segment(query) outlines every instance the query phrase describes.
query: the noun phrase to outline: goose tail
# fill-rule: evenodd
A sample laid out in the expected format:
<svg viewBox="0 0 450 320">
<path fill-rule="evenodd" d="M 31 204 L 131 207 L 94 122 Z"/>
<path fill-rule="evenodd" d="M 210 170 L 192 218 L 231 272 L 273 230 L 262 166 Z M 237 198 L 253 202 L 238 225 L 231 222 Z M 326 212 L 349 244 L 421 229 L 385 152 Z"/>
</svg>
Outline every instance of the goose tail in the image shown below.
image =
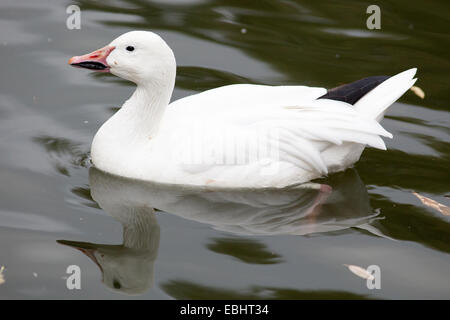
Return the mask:
<svg viewBox="0 0 450 320">
<path fill-rule="evenodd" d="M 362 97 L 354 105 L 354 106 L 361 116 L 379 121 L 382 119 L 387 109 L 409 89 L 413 86 L 417 79 L 414 77 L 418 68 L 412 68 L 389 78 L 384 81 Z"/>
</svg>

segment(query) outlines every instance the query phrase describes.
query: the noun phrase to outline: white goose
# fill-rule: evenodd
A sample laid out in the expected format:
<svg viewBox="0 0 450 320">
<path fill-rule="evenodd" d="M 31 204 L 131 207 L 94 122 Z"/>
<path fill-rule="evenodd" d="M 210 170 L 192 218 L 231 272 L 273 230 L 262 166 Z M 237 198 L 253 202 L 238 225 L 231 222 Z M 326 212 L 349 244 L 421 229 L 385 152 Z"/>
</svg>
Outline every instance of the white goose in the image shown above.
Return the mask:
<svg viewBox="0 0 450 320">
<path fill-rule="evenodd" d="M 131 31 L 120 36 L 105 47 L 89 54 L 71 58 L 68 64 L 93 70 L 108 72 L 135 83 L 137 87 L 134 93 L 124 104 L 121 109 L 102 126 L 94 137 L 91 150 L 92 163 L 99 169 L 121 176 L 164 183 L 222 187 L 282 187 L 302 183 L 352 166 L 359 158 L 366 145 L 385 150 L 386 146 L 380 136 L 393 137 L 379 123 L 388 107 L 414 84 L 416 69 L 411 69 L 391 77 L 371 77 L 327 91 L 323 88 L 300 86 L 273 86 L 242 84 L 229 85 L 213 89 L 178 100 L 169 104 L 174 86 L 176 73 L 176 62 L 173 52 L 163 39 L 154 33 L 146 31 Z"/>
</svg>

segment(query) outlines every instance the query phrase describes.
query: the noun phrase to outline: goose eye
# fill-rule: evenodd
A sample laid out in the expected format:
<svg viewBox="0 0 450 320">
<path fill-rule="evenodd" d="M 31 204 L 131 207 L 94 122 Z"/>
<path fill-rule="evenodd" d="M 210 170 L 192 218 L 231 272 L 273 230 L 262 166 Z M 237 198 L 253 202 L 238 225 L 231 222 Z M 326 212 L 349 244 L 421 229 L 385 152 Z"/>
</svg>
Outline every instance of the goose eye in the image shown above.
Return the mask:
<svg viewBox="0 0 450 320">
<path fill-rule="evenodd" d="M 126 50 L 132 52 L 130 51 L 134 51 L 135 48 L 132 46 L 128 46 L 127 45 Z"/>
</svg>

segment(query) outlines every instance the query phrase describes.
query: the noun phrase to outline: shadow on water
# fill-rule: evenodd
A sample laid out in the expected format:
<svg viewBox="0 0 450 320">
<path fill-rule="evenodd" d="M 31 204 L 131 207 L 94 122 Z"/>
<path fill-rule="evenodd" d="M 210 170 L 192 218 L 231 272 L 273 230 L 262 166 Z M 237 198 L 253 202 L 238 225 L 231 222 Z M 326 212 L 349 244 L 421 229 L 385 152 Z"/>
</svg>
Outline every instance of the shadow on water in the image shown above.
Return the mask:
<svg viewBox="0 0 450 320">
<path fill-rule="evenodd" d="M 440 157 L 421 155 L 417 154 L 413 155 L 397 150 L 389 150 L 389 152 L 371 149 L 364 150 L 364 156 L 355 166 L 358 171 L 367 172 L 376 171 L 376 174 L 371 174 L 365 175 L 365 183 L 371 185 L 388 186 L 432 193 L 444 193 L 448 191 L 448 179 L 444 174 L 449 171 L 449 163 L 450 159 L 446 156 Z M 448 144 L 444 147 L 448 148 Z"/>
<path fill-rule="evenodd" d="M 426 246 L 445 253 L 450 253 L 450 244 L 449 240 L 450 228 L 450 223 L 443 221 L 440 217 L 429 215 L 425 209 L 408 204 L 398 204 L 393 206 L 391 201 L 381 196 L 373 196 L 371 203 L 382 211 L 386 219 L 378 221 L 373 225 L 384 231 L 388 230 L 388 235 L 394 239 L 408 241 L 414 241 Z"/>
<path fill-rule="evenodd" d="M 175 280 L 162 284 L 162 288 L 167 294 L 176 299 L 197 300 L 206 300 L 210 299 L 227 300 L 250 300 L 273 299 L 290 300 L 305 299 L 309 300 L 320 299 L 327 299 L 332 300 L 337 299 L 342 300 L 350 299 L 350 300 L 373 299 L 363 295 L 343 291 L 323 290 L 305 290 L 303 291 L 283 288 L 263 287 L 254 287 L 243 293 L 230 290 L 216 288 L 197 284 L 185 281 Z"/>
<path fill-rule="evenodd" d="M 300 235 L 304 236 L 345 230 L 356 227 L 382 236 L 382 232 L 370 224 L 380 218 L 378 213 L 373 213 L 370 207 L 366 189 L 355 170 L 350 170 L 333 176 L 326 180 L 327 185 L 315 183 L 288 189 L 265 189 L 261 190 L 241 189 L 215 189 L 151 183 L 118 177 L 91 167 L 89 177 L 92 197 L 100 207 L 123 225 L 123 245 L 110 245 L 63 240 L 57 242 L 78 249 L 95 262 L 102 273 L 102 278 L 105 285 L 120 292 L 131 294 L 144 293 L 153 283 L 154 264 L 159 246 L 160 232 L 158 223 L 155 216 L 155 210 L 160 210 L 183 218 L 210 225 L 215 229 L 227 232 L 233 235 L 255 236 Z M 230 238 L 224 237 L 215 239 L 206 246 L 211 252 L 231 256 L 245 263 L 252 264 L 276 264 L 283 261 L 283 257 L 276 253 L 270 252 L 258 239 Z M 88 198 L 85 191 L 80 193 L 84 199 Z"/>
<path fill-rule="evenodd" d="M 282 262 L 281 256 L 268 250 L 267 246 L 255 240 L 242 238 L 215 238 L 212 242 L 207 245 L 207 248 L 213 252 L 231 256 L 243 262 L 251 264 L 274 264 Z"/>
<path fill-rule="evenodd" d="M 54 167 L 58 172 L 66 176 L 70 176 L 70 168 L 77 168 L 81 167 L 88 168 L 89 162 L 89 157 L 87 152 L 83 150 L 81 144 L 76 143 L 68 139 L 41 135 L 33 138 L 33 142 L 34 142 L 42 146 L 51 159 Z"/>
</svg>

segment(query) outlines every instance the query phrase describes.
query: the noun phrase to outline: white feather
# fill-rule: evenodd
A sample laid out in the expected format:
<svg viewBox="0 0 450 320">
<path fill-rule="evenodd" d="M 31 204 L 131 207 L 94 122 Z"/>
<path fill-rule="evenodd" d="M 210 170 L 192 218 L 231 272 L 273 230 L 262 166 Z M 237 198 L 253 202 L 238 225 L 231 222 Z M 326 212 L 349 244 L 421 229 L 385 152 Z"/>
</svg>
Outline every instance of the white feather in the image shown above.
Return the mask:
<svg viewBox="0 0 450 320">
<path fill-rule="evenodd" d="M 417 79 L 413 79 L 418 68 L 412 68 L 396 75 L 386 80 L 359 100 L 354 106 L 357 111 L 364 117 L 380 120 L 383 116 L 386 109 L 399 98 L 414 84 Z"/>
</svg>

